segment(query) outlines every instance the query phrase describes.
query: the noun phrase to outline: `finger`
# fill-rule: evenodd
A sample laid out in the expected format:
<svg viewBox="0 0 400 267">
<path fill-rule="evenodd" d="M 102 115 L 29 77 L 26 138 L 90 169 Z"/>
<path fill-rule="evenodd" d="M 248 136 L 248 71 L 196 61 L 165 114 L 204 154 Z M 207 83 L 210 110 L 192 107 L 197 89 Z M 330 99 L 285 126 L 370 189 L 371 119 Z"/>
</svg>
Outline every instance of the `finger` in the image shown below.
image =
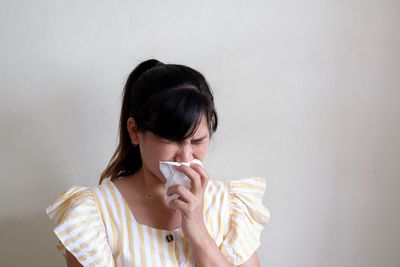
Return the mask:
<svg viewBox="0 0 400 267">
<path fill-rule="evenodd" d="M 193 198 L 194 197 L 192 193 L 186 188 L 182 185 L 178 184 L 179 185 L 174 185 L 169 187 L 167 190 L 167 195 L 169 196 L 174 194 L 178 194 L 180 199 L 187 203 L 189 203 Z"/>
<path fill-rule="evenodd" d="M 184 174 L 190 179 L 192 183 L 191 188 L 191 192 L 195 193 L 196 195 L 200 195 L 202 191 L 201 184 L 201 179 L 200 174 L 199 174 L 194 170 L 190 167 L 183 165 L 176 167 L 178 171 L 182 172 Z"/>
<path fill-rule="evenodd" d="M 181 211 L 185 211 L 187 208 L 188 204 L 183 201 L 179 199 L 174 199 L 170 201 L 169 204 L 170 207 L 177 209 Z"/>
<path fill-rule="evenodd" d="M 198 164 L 192 164 L 189 166 L 193 169 L 200 175 L 201 179 L 201 184 L 203 191 L 206 187 L 209 179 L 209 176 L 205 169 L 201 166 Z"/>
</svg>

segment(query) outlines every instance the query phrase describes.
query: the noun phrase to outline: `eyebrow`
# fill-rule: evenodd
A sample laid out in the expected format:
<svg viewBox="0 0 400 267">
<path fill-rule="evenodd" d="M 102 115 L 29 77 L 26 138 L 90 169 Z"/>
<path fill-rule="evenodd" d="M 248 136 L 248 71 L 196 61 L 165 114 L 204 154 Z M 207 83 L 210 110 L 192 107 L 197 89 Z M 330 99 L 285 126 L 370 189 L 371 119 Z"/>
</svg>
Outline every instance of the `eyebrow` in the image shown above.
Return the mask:
<svg viewBox="0 0 400 267">
<path fill-rule="evenodd" d="M 208 134 L 207 134 L 203 136 L 192 140 L 196 141 L 201 141 L 207 138 L 208 136 Z"/>
</svg>

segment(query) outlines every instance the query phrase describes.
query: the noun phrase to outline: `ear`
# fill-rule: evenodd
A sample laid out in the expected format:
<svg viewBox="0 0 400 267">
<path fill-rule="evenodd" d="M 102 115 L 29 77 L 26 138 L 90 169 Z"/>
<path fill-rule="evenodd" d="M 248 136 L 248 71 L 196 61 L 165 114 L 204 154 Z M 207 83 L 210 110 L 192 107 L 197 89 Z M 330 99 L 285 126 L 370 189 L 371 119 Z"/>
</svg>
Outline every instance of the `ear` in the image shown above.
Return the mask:
<svg viewBox="0 0 400 267">
<path fill-rule="evenodd" d="M 137 129 L 137 125 L 135 119 L 133 117 L 129 117 L 127 121 L 127 129 L 129 133 L 132 145 L 133 144 L 139 144 L 139 136 L 138 138 L 139 133 Z"/>
</svg>

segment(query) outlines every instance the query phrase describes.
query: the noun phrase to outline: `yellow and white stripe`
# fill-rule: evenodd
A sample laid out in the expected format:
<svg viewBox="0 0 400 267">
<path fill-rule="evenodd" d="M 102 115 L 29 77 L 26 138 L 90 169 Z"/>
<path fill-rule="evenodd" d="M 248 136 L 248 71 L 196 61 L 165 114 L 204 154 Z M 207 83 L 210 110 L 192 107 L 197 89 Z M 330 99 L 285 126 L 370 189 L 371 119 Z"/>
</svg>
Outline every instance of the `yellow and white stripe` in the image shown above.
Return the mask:
<svg viewBox="0 0 400 267">
<path fill-rule="evenodd" d="M 78 260 L 84 266 L 113 266 L 132 267 L 141 266 L 168 267 L 195 266 L 193 253 L 180 228 L 172 230 L 159 229 L 138 223 L 117 187 L 111 181 L 107 180 L 100 185 L 90 187 L 73 186 L 56 199 L 45 211 L 56 226 L 54 231 L 60 241 L 59 250 L 68 249 Z M 242 178 L 242 179 L 225 181 L 209 180 L 205 193 L 204 204 L 204 222 L 209 233 L 223 253 L 235 266 L 245 262 L 257 248 L 260 242 L 260 233 L 270 218 L 269 210 L 261 204 L 266 187 L 266 178 Z M 167 242 L 165 237 L 170 234 L 175 238 L 172 242 Z"/>
<path fill-rule="evenodd" d="M 46 213 L 56 225 L 54 231 L 63 246 L 58 245 L 57 248 L 61 249 L 65 248 L 72 253 L 83 266 L 114 266 L 114 262 L 111 250 L 106 240 L 105 230 L 90 189 L 86 187 L 73 186 L 54 201 L 55 202 L 46 209 Z"/>
<path fill-rule="evenodd" d="M 266 179 L 264 178 L 253 177 L 236 180 L 229 180 L 225 182 L 228 192 L 230 207 L 230 223 L 229 230 L 221 246 L 220 247 L 221 251 L 235 266 L 244 263 L 256 250 L 260 244 L 260 236 L 261 232 L 270 219 L 270 214 L 268 209 L 264 206 L 262 202 L 266 187 Z"/>
</svg>

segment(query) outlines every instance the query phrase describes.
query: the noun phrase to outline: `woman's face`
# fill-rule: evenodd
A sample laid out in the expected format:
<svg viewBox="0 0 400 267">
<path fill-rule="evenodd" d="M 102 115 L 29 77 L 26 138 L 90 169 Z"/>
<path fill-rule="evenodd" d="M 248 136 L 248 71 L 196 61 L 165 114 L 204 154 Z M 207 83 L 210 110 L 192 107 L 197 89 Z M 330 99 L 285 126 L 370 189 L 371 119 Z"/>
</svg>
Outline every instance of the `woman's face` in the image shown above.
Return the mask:
<svg viewBox="0 0 400 267">
<path fill-rule="evenodd" d="M 196 159 L 203 161 L 208 152 L 209 140 L 209 131 L 205 115 L 203 115 L 201 119 L 200 124 L 194 135 L 179 143 L 164 139 L 148 131 L 144 133 L 137 132 L 133 118 L 129 118 L 128 123 L 128 127 L 131 138 L 135 144 L 139 144 L 142 161 L 142 166 L 145 172 L 149 172 L 165 182 L 165 179 L 159 168 L 159 161 L 168 161 L 187 162 Z"/>
</svg>

